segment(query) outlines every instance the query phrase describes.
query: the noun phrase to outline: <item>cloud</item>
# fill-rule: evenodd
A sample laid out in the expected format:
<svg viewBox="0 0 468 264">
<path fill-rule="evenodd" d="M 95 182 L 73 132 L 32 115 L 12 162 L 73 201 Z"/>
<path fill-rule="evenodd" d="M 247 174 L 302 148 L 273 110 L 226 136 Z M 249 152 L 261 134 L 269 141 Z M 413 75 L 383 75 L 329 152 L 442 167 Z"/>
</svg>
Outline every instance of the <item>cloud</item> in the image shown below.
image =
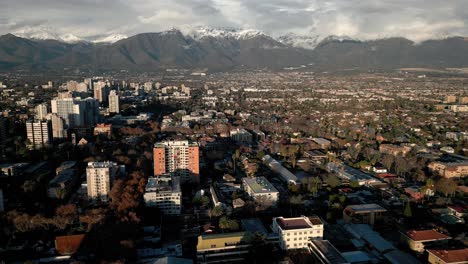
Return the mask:
<svg viewBox="0 0 468 264">
<path fill-rule="evenodd" d="M 436 0 L 285 0 L 104 0 L 2 0 L 2 7 L 0 11 L 0 34 L 21 30 L 39 28 L 53 29 L 58 34 L 72 33 L 81 37 L 89 37 L 114 33 L 130 35 L 145 32 L 152 32 L 187 26 L 233 27 L 258 29 L 275 36 L 291 32 L 298 34 L 331 35 L 343 35 L 365 39 L 400 36 L 418 41 L 430 38 L 438 38 L 451 35 L 459 35 L 468 36 L 468 1 L 462 0 L 440 1 Z"/>
</svg>

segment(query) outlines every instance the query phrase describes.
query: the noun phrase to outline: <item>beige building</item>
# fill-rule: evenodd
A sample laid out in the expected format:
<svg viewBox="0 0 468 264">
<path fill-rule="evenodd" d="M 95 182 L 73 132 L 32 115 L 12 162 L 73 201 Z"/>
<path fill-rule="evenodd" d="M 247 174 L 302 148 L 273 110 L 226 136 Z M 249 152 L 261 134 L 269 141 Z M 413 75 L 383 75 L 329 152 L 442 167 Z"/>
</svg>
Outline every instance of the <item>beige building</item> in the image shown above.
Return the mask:
<svg viewBox="0 0 468 264">
<path fill-rule="evenodd" d="M 459 97 L 459 103 L 462 104 L 468 104 L 468 96 L 462 96 L 464 97 Z"/>
<path fill-rule="evenodd" d="M 437 173 L 441 176 L 447 178 L 461 177 L 465 177 L 468 176 L 468 161 L 454 162 L 446 162 L 434 161 L 436 162 L 431 162 L 428 166 L 430 170 Z"/>
<path fill-rule="evenodd" d="M 404 156 L 410 151 L 411 151 L 411 147 L 407 146 L 401 146 L 389 144 L 383 144 L 379 146 L 379 151 L 384 154 L 387 154 L 395 156 L 401 155 Z"/>
<path fill-rule="evenodd" d="M 119 96 L 115 90 L 111 90 L 108 97 L 109 107 L 109 112 L 112 113 L 119 113 L 120 111 Z"/>
<path fill-rule="evenodd" d="M 48 109 L 46 104 L 40 104 L 35 107 L 36 117 L 37 120 L 45 120 L 47 117 L 48 113 Z"/>
<path fill-rule="evenodd" d="M 31 149 L 39 149 L 45 147 L 49 147 L 52 142 L 52 126 L 50 121 L 42 120 L 36 121 L 26 121 L 26 129 L 28 142 L 27 146 Z"/>
<path fill-rule="evenodd" d="M 277 217 L 273 219 L 272 230 L 279 235 L 279 246 L 284 250 L 307 248 L 309 240 L 315 240 L 323 238 L 323 229 L 324 231 L 323 222 L 317 217 L 312 217 L 300 216 L 302 217 L 289 218 Z"/>
<path fill-rule="evenodd" d="M 197 250 L 197 263 L 203 264 L 216 263 L 243 263 L 251 245 L 248 242 L 248 237 L 246 232 L 236 232 L 234 233 L 212 234 L 202 235 L 198 237 Z"/>
<path fill-rule="evenodd" d="M 445 95 L 444 102 L 447 103 L 455 103 L 457 100 L 457 96 L 451 95 L 447 95 L 446 97 Z"/>
<path fill-rule="evenodd" d="M 99 200 L 104 202 L 108 201 L 108 195 L 111 189 L 111 186 L 113 181 L 117 175 L 125 172 L 125 166 L 119 165 L 114 162 L 106 161 L 104 162 L 89 162 L 86 169 L 87 183 L 87 191 L 88 199 L 95 200 Z"/>
<path fill-rule="evenodd" d="M 431 245 L 431 246 L 445 243 L 452 238 L 433 229 L 429 229 L 427 230 L 412 230 L 405 232 L 401 232 L 401 241 L 405 244 L 412 250 L 418 252 L 424 252 L 426 246 Z"/>
</svg>

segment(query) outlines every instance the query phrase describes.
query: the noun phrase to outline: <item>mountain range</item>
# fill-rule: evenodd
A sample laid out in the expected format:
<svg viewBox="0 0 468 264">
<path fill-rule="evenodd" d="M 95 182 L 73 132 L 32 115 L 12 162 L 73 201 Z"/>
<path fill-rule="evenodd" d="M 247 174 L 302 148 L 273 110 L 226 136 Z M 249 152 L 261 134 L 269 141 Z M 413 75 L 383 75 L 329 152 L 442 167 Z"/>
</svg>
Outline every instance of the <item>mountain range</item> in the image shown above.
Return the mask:
<svg viewBox="0 0 468 264">
<path fill-rule="evenodd" d="M 170 68 L 206 68 L 211 71 L 219 71 L 235 69 L 277 69 L 302 67 L 314 70 L 389 70 L 406 67 L 445 68 L 457 68 L 468 67 L 468 38 L 460 37 L 453 37 L 416 43 L 404 38 L 391 38 L 363 41 L 343 36 L 309 36 L 290 34 L 274 38 L 260 31 L 254 30 L 226 29 L 199 28 L 195 30 L 172 30 L 155 33 L 144 33 L 129 37 L 119 34 L 101 37 L 90 41 L 81 39 L 71 34 L 60 36 L 53 34 L 18 34 L 24 37 L 11 34 L 0 36 L 0 71 L 21 70 L 41 71 L 70 69 L 155 71 Z"/>
</svg>

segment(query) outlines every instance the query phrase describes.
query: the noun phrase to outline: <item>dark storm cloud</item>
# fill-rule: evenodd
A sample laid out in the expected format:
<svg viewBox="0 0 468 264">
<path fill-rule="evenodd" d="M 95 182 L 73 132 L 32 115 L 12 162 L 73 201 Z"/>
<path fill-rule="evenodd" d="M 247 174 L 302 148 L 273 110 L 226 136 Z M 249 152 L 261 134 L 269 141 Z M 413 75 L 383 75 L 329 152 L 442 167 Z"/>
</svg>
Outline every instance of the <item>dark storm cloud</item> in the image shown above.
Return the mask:
<svg viewBox="0 0 468 264">
<path fill-rule="evenodd" d="M 299 34 L 344 35 L 366 39 L 395 36 L 403 36 L 414 40 L 418 40 L 449 35 L 468 35 L 466 24 L 468 20 L 468 1 L 462 0 L 387 0 L 383 1 L 341 0 L 327 1 L 309 0 L 204 0 L 77 0 L 3 0 L 0 12 L 0 34 L 17 30 L 54 29 L 58 34 L 73 33 L 82 37 L 112 33 L 120 33 L 130 35 L 142 32 L 166 30 L 175 27 L 201 26 L 224 27 L 238 27 L 259 29 L 273 35 L 278 35 L 289 32 L 294 32 Z"/>
</svg>

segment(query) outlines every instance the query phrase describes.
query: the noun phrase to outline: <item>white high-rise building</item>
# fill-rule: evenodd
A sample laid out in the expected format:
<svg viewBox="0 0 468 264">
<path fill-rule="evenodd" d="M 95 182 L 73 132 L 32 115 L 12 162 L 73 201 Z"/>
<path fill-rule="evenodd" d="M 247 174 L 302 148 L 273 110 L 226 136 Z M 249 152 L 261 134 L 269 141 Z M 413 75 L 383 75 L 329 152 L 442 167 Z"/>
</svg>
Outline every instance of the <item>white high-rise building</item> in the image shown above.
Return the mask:
<svg viewBox="0 0 468 264">
<path fill-rule="evenodd" d="M 103 162 L 89 162 L 86 169 L 87 183 L 87 191 L 88 199 L 95 200 L 103 201 L 105 202 L 109 200 L 108 196 L 111 189 L 112 184 L 116 176 L 125 172 L 125 166 L 119 165 L 114 162 L 107 161 Z"/>
<path fill-rule="evenodd" d="M 28 147 L 32 149 L 38 149 L 49 146 L 52 141 L 52 128 L 50 120 L 38 120 L 36 121 L 27 121 L 26 124 L 27 139 L 29 140 Z"/>
<path fill-rule="evenodd" d="M 47 105 L 45 104 L 40 104 L 35 107 L 36 115 L 36 119 L 39 120 L 44 120 L 46 119 L 48 114 Z"/>
<path fill-rule="evenodd" d="M 115 90 L 112 90 L 109 95 L 109 100 L 108 98 L 109 104 L 109 112 L 112 113 L 118 113 L 120 112 L 119 97 L 116 92 Z"/>
<path fill-rule="evenodd" d="M 179 177 L 157 176 L 159 177 L 149 178 L 145 190 L 144 199 L 146 206 L 151 207 L 156 207 L 160 209 L 162 213 L 167 214 L 177 215 L 181 213 L 182 194 L 180 187 L 180 181 Z"/>
<path fill-rule="evenodd" d="M 107 101 L 109 92 L 109 87 L 107 82 L 101 81 L 96 81 L 98 82 L 94 82 L 94 98 L 100 102 L 98 103 L 102 103 Z"/>
<path fill-rule="evenodd" d="M 51 108 L 52 112 L 63 118 L 68 128 L 81 127 L 88 127 L 93 126 L 97 124 L 99 120 L 99 105 L 96 99 L 90 98 L 83 99 L 77 98 L 65 98 L 63 99 L 55 99 L 51 101 Z"/>
</svg>

